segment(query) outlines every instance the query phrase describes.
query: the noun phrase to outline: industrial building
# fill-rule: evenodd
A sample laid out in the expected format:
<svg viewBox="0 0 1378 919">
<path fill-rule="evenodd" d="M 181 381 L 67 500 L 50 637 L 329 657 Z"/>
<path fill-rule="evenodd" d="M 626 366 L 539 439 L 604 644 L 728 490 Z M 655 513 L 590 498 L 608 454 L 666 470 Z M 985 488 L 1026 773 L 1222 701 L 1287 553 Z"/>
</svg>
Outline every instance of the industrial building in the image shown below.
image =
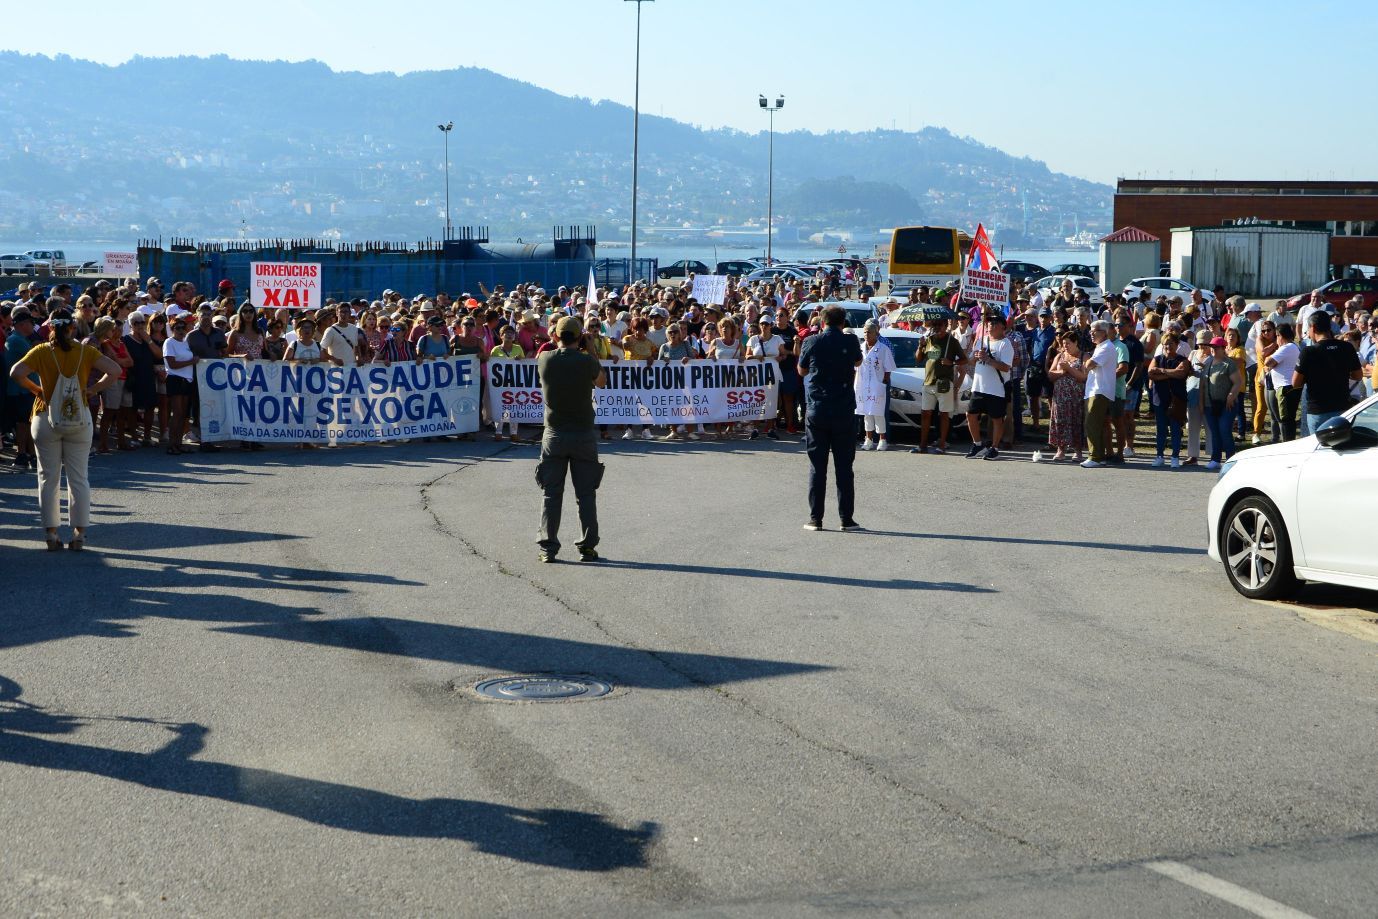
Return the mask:
<svg viewBox="0 0 1378 919">
<path fill-rule="evenodd" d="M 1338 276 L 1349 266 L 1378 266 L 1378 182 L 1306 181 L 1295 182 L 1158 179 L 1119 179 L 1113 209 L 1113 228 L 1137 227 L 1164 241 L 1163 260 L 1175 259 L 1172 229 L 1187 227 L 1273 225 L 1330 232 L 1329 260 L 1332 275 Z"/>
</svg>

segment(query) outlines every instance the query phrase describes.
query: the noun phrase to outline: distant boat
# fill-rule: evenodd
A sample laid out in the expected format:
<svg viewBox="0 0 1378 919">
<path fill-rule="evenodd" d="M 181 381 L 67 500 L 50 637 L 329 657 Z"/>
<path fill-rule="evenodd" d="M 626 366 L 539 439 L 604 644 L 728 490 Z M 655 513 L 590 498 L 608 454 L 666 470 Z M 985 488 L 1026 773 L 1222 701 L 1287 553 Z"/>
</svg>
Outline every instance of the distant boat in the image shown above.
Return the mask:
<svg viewBox="0 0 1378 919">
<path fill-rule="evenodd" d="M 1077 249 L 1094 249 L 1099 237 L 1088 230 L 1082 230 L 1074 235 L 1066 237 L 1064 241 L 1068 246 Z"/>
</svg>

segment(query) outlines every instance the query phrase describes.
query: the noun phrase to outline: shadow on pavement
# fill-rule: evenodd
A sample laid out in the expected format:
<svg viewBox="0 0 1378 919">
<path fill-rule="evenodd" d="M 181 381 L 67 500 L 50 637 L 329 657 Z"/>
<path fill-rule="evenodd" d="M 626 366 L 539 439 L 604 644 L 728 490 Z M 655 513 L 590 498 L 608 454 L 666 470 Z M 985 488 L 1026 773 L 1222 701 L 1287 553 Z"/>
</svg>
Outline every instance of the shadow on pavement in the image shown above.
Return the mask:
<svg viewBox="0 0 1378 919">
<path fill-rule="evenodd" d="M 81 553 L 33 551 L 26 560 L 25 583 L 48 586 L 30 603 L 9 605 L 0 612 L 0 649 L 80 636 L 125 637 L 136 635 L 132 623 L 152 617 L 209 622 L 287 622 L 318 614 L 324 596 L 348 594 L 353 583 L 415 586 L 419 583 L 372 572 L 323 571 L 274 564 L 182 559 L 176 552 L 193 547 L 253 543 L 271 544 L 297 538 L 283 534 L 160 523 L 134 522 L 99 528 L 100 548 Z M 263 589 L 288 590 L 302 597 L 290 606 L 259 599 L 250 592 Z M 110 565 L 116 558 L 136 564 Z"/>
<path fill-rule="evenodd" d="M 655 689 L 678 689 L 776 677 L 832 669 L 823 665 L 618 646 L 479 628 L 383 617 L 281 621 L 217 629 L 222 632 L 446 662 L 506 673 L 591 673 L 619 685 Z"/>
<path fill-rule="evenodd" d="M 524 862 L 576 871 L 602 872 L 647 865 L 646 849 L 660 831 L 657 824 L 645 821 L 636 829 L 623 829 L 599 814 L 563 809 L 528 809 L 450 797 L 415 799 L 349 785 L 193 758 L 203 750 L 209 729 L 199 724 L 170 722 L 134 717 L 86 717 L 52 713 L 20 699 L 20 686 L 0 676 L 0 762 L 105 777 L 160 791 L 204 797 L 267 810 L 333 829 L 382 836 L 462 840 L 471 843 L 478 851 Z M 173 736 L 160 748 L 148 753 L 105 748 L 35 735 L 75 735 L 87 722 L 109 720 L 169 730 Z"/>
<path fill-rule="evenodd" d="M 1065 547 L 1156 554 L 1205 555 L 1205 548 L 1160 545 L 1137 545 L 1130 543 L 1108 543 L 981 535 L 946 533 L 928 533 L 870 530 L 864 530 L 861 535 L 937 540 L 986 542 L 1004 544 Z"/>
<path fill-rule="evenodd" d="M 996 593 L 994 589 L 957 582 L 930 581 L 888 578 L 850 577 L 803 571 L 797 572 L 780 572 L 738 567 L 704 566 L 675 563 L 641 562 L 603 558 L 598 564 L 599 568 L 640 570 L 777 580 L 838 586 L 876 589 L 942 591 L 965 593 Z M 876 535 L 912 535 L 896 533 L 880 533 Z"/>
</svg>

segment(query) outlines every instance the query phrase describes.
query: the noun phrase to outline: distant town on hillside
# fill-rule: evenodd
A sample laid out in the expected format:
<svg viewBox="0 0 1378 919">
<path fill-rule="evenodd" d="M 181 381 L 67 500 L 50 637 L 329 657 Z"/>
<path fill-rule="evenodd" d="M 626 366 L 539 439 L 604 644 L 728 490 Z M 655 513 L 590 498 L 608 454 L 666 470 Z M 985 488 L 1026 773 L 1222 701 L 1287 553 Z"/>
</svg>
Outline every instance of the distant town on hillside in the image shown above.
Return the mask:
<svg viewBox="0 0 1378 919">
<path fill-rule="evenodd" d="M 398 75 L 336 72 L 319 63 L 250 62 L 227 58 L 138 58 L 116 68 L 70 58 L 0 54 L 0 232 L 0 238 L 74 241 L 179 235 L 205 238 L 312 237 L 344 240 L 440 238 L 446 203 L 443 140 L 437 121 L 455 122 L 449 140 L 452 223 L 488 227 L 492 240 L 547 239 L 554 224 L 594 225 L 602 246 L 629 240 L 632 112 L 620 104 L 567 97 L 484 70 L 465 68 Z M 1112 188 L 1051 171 L 1041 162 L 1014 156 L 932 126 L 919 131 L 809 132 L 806 102 L 779 118 L 775 142 L 775 222 L 778 240 L 869 244 L 879 228 L 905 224 L 987 225 L 1003 246 L 1062 247 L 1066 238 L 1109 231 Z M 767 210 L 766 135 L 697 127 L 642 114 L 639 225 L 643 239 L 760 240 Z"/>
</svg>

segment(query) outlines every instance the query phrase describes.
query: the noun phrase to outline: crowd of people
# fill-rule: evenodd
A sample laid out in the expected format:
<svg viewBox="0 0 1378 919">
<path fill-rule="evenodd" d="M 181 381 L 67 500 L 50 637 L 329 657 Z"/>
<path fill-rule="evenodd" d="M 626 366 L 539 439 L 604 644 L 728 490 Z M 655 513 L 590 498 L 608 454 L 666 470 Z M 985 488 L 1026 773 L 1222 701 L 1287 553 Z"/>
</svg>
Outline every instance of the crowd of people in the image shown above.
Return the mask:
<svg viewBox="0 0 1378 919">
<path fill-rule="evenodd" d="M 1235 452 L 1238 442 L 1276 442 L 1301 437 L 1373 392 L 1378 380 L 1371 314 L 1359 296 L 1338 308 L 1318 294 L 1294 314 L 1282 300 L 1265 316 L 1262 306 L 1217 288 L 1212 298 L 1197 290 L 1191 299 L 1107 296 L 1103 304 L 1092 304 L 1087 293 L 1066 281 L 1049 299 L 1035 288 L 1016 284 L 1011 306 L 985 310 L 952 296 L 953 317 L 912 324 L 921 335 L 917 358 L 925 373 L 919 452 L 946 452 L 949 417 L 957 412 L 957 391 L 969 392 L 968 428 L 973 441 L 968 456 L 997 460 L 1001 446 L 1022 438 L 1029 427 L 1036 436 L 1047 404 L 1047 444 L 1054 462 L 1070 458 L 1089 468 L 1118 464 L 1135 455 L 1136 420 L 1144 413 L 1154 418 L 1153 465 L 1177 468 L 1199 464 L 1203 439 L 1208 468 L 1214 469 Z M 946 299 L 920 287 L 904 302 L 890 302 L 880 324 L 903 326 L 906 308 Z M 938 443 L 930 447 L 930 429 L 937 421 Z"/>
<path fill-rule="evenodd" d="M 555 347 L 548 330 L 566 316 L 584 324 L 578 348 L 606 361 L 778 360 L 781 370 L 777 417 L 758 424 L 670 425 L 659 436 L 650 425 L 626 426 L 620 437 L 669 440 L 798 434 L 804 421 L 797 356 L 805 339 L 818 333 L 828 280 L 729 284 L 724 304 L 700 304 L 691 297 L 692 277 L 677 287 L 634 283 L 620 290 L 546 289 L 532 282 L 450 297 L 445 291 L 411 296 L 387 289 L 375 300 L 327 301 L 319 310 L 257 310 L 225 280 L 209 298 L 185 280 L 169 286 L 152 277 L 144 284 L 98 282 L 88 290 L 28 285 L 0 305 L 7 393 L 0 422 L 12 469 L 38 471 L 45 524 L 56 514 L 57 474 L 44 475 L 45 440 L 63 447 L 48 455 L 66 468 L 74 503 L 81 504 L 87 457 L 159 446 L 169 454 L 222 449 L 198 435 L 197 361 L 220 358 L 352 365 L 429 360 L 471 354 L 480 360 L 532 358 Z M 1134 457 L 1137 418 L 1145 411 L 1156 420 L 1154 465 L 1195 465 L 1204 447 L 1213 468 L 1234 452 L 1237 439 L 1278 440 L 1303 436 L 1378 384 L 1369 312 L 1355 301 L 1338 310 L 1318 297 L 1294 316 L 1281 300 L 1266 317 L 1261 307 L 1218 289 L 1213 300 L 1196 291 L 1191 300 L 1108 297 L 1097 305 L 1069 282 L 1047 299 L 1037 289 L 1018 285 L 1005 308 L 983 310 L 954 294 L 917 288 L 906 299 L 877 301 L 877 318 L 865 328 L 856 379 L 857 436 L 864 449 L 886 449 L 888 383 L 896 365 L 885 327 L 911 327 L 921 333 L 916 361 L 924 368 L 923 419 L 916 454 L 947 451 L 950 420 L 965 400 L 972 458 L 999 459 L 1001 448 L 1030 435 L 1041 439 L 1045 416 L 1051 460 L 1074 459 L 1091 468 Z M 90 437 L 38 420 L 51 414 L 55 386 L 77 379 Z M 952 318 L 909 323 L 906 307 L 950 303 Z M 482 420 L 496 440 L 522 438 L 516 423 L 488 414 Z M 875 291 L 863 281 L 859 301 L 872 301 Z"/>
</svg>

